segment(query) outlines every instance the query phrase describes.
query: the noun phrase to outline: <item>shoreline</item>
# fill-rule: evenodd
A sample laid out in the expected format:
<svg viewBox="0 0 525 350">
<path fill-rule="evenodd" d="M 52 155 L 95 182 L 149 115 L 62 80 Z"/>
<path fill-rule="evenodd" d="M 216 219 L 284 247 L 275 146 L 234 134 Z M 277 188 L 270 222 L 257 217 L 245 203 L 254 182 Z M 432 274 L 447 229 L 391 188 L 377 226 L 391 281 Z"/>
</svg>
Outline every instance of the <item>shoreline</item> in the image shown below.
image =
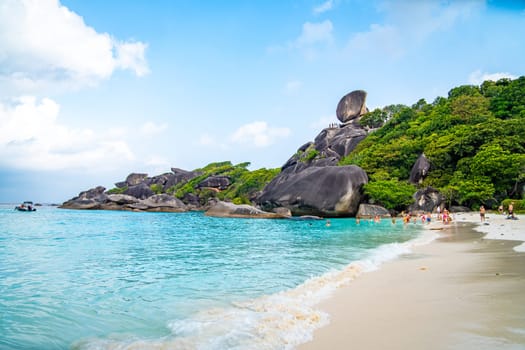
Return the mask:
<svg viewBox="0 0 525 350">
<path fill-rule="evenodd" d="M 427 244 L 413 246 L 411 252 L 383 264 L 378 270 L 365 273 L 334 292 L 332 296 L 320 303 L 317 308 L 330 315 L 330 324 L 314 331 L 312 340 L 296 347 L 301 350 L 329 349 L 517 349 L 525 346 L 525 267 L 525 225 L 522 220 L 508 220 L 497 214 L 488 213 L 485 223 L 481 224 L 478 213 L 461 213 L 454 215 L 454 221 L 447 225 L 435 222 L 425 227 L 436 233 L 440 237 Z"/>
</svg>

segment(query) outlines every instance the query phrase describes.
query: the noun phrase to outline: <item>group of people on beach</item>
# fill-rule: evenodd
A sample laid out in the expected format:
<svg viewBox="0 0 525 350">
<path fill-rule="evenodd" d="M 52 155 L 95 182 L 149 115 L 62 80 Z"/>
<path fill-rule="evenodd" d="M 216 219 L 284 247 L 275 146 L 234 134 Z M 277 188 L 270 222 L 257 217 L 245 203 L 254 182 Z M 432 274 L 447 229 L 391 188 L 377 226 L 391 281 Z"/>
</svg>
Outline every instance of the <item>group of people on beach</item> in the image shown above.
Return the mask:
<svg viewBox="0 0 525 350">
<path fill-rule="evenodd" d="M 400 213 L 404 224 L 407 224 L 411 222 L 417 223 L 418 219 L 420 220 L 422 224 L 430 224 L 432 220 L 432 212 L 425 213 L 425 212 L 415 215 L 411 212 L 406 212 L 404 211 Z M 444 224 L 449 224 L 453 219 L 453 218 L 450 212 L 446 207 L 442 209 L 439 205 L 436 209 L 437 216 L 436 219 Z M 514 212 L 514 202 L 511 202 L 508 207 L 508 212 L 507 219 L 516 219 Z M 479 210 L 481 222 L 485 221 L 486 208 L 482 205 Z M 371 222 L 379 223 L 382 218 L 378 215 L 368 217 Z M 504 209 L 502 204 L 498 209 L 500 214 L 505 214 Z M 397 223 L 396 222 L 396 216 L 392 214 L 391 219 L 393 224 Z M 360 225 L 359 224 L 361 219 L 358 215 L 356 218 L 356 224 Z"/>
<path fill-rule="evenodd" d="M 512 202 L 508 205 L 507 218 L 508 219 L 517 219 L 517 218 L 514 213 L 514 202 Z M 485 222 L 485 214 L 486 210 L 483 204 L 480 208 L 480 218 L 481 222 Z M 500 205 L 498 209 L 499 214 L 504 215 L 505 215 L 504 206 Z"/>
<path fill-rule="evenodd" d="M 413 223 L 417 223 L 418 219 L 420 220 L 422 224 L 429 224 L 432 220 L 432 213 L 429 212 L 415 215 L 411 212 L 405 213 L 404 210 L 401 214 L 403 221 L 404 224 L 408 224 L 412 221 Z"/>
<path fill-rule="evenodd" d="M 408 224 L 411 222 L 416 223 L 420 220 L 422 224 L 430 224 L 432 220 L 432 212 L 414 214 L 411 212 L 407 212 L 403 211 L 400 215 L 404 224 Z M 448 210 L 445 208 L 442 214 L 439 208 L 437 214 L 437 220 L 447 224 L 453 220 Z M 378 215 L 368 217 L 371 222 L 379 223 L 381 221 L 381 217 Z M 394 225 L 396 222 L 396 216 L 392 214 L 391 220 Z M 360 224 L 361 219 L 358 215 L 356 218 L 356 224 Z"/>
</svg>

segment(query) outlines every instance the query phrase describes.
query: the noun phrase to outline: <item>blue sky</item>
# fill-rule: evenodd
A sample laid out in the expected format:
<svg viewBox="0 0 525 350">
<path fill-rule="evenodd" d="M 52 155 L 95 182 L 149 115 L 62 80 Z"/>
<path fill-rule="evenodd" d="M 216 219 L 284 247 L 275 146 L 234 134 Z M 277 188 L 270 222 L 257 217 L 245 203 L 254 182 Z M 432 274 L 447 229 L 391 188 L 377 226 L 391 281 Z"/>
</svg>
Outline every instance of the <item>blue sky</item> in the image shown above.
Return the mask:
<svg viewBox="0 0 525 350">
<path fill-rule="evenodd" d="M 43 202 L 62 202 L 89 188 L 101 185 L 109 188 L 132 172 L 144 172 L 153 175 L 169 172 L 171 166 L 191 170 L 215 161 L 252 162 L 251 169 L 280 167 L 303 144 L 312 140 L 328 123 L 336 122 L 335 111 L 339 99 L 352 90 L 363 89 L 368 92 L 367 104 L 370 109 L 398 103 L 410 105 L 424 97 L 429 103 L 458 85 L 481 83 L 484 79 L 515 78 L 525 74 L 525 1 L 367 1 L 363 0 L 211 1 L 0 0 L 0 202 L 31 200 Z"/>
</svg>

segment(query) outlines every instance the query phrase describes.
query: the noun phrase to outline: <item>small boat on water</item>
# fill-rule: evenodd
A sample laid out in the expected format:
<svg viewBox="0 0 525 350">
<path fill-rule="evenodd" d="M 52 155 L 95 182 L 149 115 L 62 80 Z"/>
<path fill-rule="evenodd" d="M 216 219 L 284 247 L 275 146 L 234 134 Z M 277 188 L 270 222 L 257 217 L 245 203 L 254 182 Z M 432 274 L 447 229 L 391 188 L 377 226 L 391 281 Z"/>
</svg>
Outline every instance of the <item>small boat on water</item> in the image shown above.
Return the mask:
<svg viewBox="0 0 525 350">
<path fill-rule="evenodd" d="M 15 207 L 15 210 L 22 211 L 36 211 L 36 209 L 32 201 L 25 201 L 20 205 Z"/>
</svg>

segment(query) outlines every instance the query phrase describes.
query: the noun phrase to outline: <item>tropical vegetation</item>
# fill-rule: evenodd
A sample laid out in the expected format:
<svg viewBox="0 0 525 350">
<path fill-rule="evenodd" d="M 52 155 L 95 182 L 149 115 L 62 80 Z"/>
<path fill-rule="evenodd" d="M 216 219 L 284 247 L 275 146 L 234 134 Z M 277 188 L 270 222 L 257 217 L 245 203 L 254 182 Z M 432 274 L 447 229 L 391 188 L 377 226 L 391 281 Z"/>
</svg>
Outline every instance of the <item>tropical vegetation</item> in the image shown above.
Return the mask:
<svg viewBox="0 0 525 350">
<path fill-rule="evenodd" d="M 432 186 L 445 195 L 449 203 L 475 207 L 482 205 L 495 207 L 505 198 L 522 199 L 524 194 L 525 178 L 525 76 L 514 80 L 485 81 L 481 86 L 467 85 L 453 88 L 446 97 L 438 97 L 431 104 L 422 99 L 411 106 L 393 105 L 370 112 L 359 121 L 362 125 L 376 130 L 370 133 L 340 164 L 354 164 L 363 168 L 371 179 L 364 192 L 373 200 L 391 209 L 405 205 L 409 188 L 407 184 L 412 167 L 419 156 L 423 153 L 431 163 L 431 169 L 427 177 L 420 183 L 420 187 Z"/>
<path fill-rule="evenodd" d="M 205 167 L 193 170 L 202 174 L 188 181 L 183 181 L 168 189 L 167 192 L 183 200 L 189 194 L 197 196 L 201 202 L 201 204 L 205 204 L 209 198 L 214 197 L 223 200 L 231 201 L 236 204 L 248 204 L 252 202 L 257 193 L 279 173 L 280 168 L 270 169 L 262 168 L 257 170 L 251 171 L 247 169 L 251 164 L 248 162 L 233 165 L 230 161 L 210 163 Z M 196 185 L 211 176 L 224 176 L 228 177 L 231 184 L 227 189 L 220 191 L 208 188 L 201 188 Z"/>
</svg>

